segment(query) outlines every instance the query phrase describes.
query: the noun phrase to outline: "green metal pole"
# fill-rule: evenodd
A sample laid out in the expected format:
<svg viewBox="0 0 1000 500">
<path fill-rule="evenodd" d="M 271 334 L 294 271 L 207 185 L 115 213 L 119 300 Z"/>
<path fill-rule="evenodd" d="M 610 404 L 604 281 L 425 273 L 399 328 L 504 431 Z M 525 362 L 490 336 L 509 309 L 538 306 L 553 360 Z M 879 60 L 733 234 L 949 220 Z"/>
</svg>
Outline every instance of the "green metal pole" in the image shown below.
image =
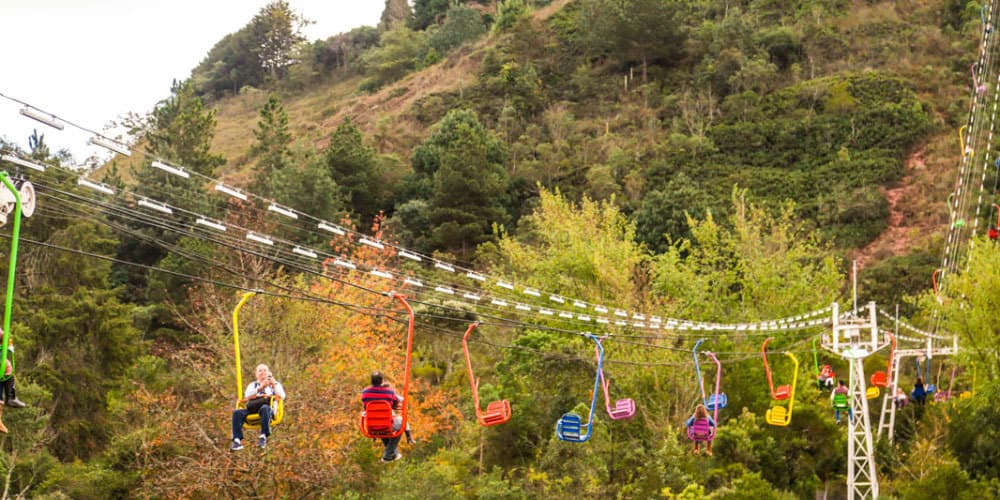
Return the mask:
<svg viewBox="0 0 1000 500">
<path fill-rule="evenodd" d="M 0 373 L 5 372 L 11 333 L 11 315 L 15 282 L 16 263 L 17 257 L 22 204 L 19 192 L 10 181 L 6 172 L 0 171 L 0 181 L 13 195 L 15 199 L 15 207 L 8 270 L 8 275 L 3 322 L 2 352 L 0 352 Z M 11 373 L 13 376 L 13 363 Z"/>
</svg>

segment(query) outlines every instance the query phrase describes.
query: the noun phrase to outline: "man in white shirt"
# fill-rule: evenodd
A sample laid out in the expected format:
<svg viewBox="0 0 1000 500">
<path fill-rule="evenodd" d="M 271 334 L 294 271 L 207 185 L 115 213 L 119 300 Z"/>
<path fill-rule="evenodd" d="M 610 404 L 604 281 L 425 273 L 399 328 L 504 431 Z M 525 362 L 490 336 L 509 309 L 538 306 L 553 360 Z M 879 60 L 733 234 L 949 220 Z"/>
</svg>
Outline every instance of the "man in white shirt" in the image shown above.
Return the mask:
<svg viewBox="0 0 1000 500">
<path fill-rule="evenodd" d="M 248 385 L 244 392 L 244 398 L 239 401 L 246 404 L 246 409 L 240 408 L 233 411 L 232 424 L 232 442 L 231 451 L 243 450 L 243 426 L 248 415 L 256 413 L 260 416 L 261 433 L 258 439 L 258 445 L 261 449 L 266 447 L 267 438 L 270 434 L 270 422 L 274 415 L 273 410 L 270 405 L 271 398 L 284 401 L 286 395 L 282 385 L 274 379 L 267 365 L 261 363 L 255 370 L 256 380 Z"/>
</svg>

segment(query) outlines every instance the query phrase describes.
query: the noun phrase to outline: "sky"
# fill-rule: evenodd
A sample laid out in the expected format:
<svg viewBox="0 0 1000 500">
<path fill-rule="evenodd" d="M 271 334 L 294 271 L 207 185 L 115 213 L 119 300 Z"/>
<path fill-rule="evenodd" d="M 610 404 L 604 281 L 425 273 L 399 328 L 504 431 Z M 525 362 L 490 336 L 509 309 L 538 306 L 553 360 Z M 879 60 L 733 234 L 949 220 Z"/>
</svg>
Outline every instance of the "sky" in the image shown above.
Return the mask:
<svg viewBox="0 0 1000 500">
<path fill-rule="evenodd" d="M 0 94 L 18 99 L 59 117 L 93 130 L 104 130 L 108 124 L 129 112 L 146 113 L 160 100 L 168 96 L 173 79 L 185 79 L 218 40 L 248 23 L 269 0 L 0 0 Z M 321 39 L 363 25 L 377 25 L 385 0 L 288 0 L 293 9 L 314 22 L 302 31 L 309 40 Z M 79 161 L 93 154 L 108 156 L 102 149 L 87 145 L 89 134 L 67 127 L 60 132 L 20 115 L 20 106 L 0 97 L 0 136 L 26 148 L 28 135 L 36 128 L 45 134 L 46 141 L 54 150 L 68 148 Z"/>
</svg>

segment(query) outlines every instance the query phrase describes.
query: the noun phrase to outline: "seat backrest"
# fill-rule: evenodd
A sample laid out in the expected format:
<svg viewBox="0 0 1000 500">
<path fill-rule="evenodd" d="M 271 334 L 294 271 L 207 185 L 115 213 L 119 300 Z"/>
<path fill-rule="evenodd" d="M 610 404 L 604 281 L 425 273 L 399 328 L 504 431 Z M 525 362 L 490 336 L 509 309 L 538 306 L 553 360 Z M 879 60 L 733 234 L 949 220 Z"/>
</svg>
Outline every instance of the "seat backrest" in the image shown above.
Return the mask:
<svg viewBox="0 0 1000 500">
<path fill-rule="evenodd" d="M 511 418 L 512 412 L 509 401 L 504 400 L 490 402 L 487 406 L 486 410 L 479 415 L 481 424 L 488 426 L 501 424 L 507 422 Z"/>
<path fill-rule="evenodd" d="M 833 407 L 837 409 L 846 409 L 849 407 L 847 395 L 842 393 L 835 393 L 833 397 Z"/>
<path fill-rule="evenodd" d="M 713 394 L 709 396 L 708 401 L 706 405 L 706 409 L 710 411 L 714 411 L 716 407 L 720 408 L 726 408 L 728 402 L 728 398 L 725 393 L 721 393 L 717 395 Z"/>
<path fill-rule="evenodd" d="M 868 387 L 866 390 L 866 398 L 869 399 L 873 399 L 879 397 L 880 393 L 880 390 L 878 386 L 871 386 L 873 387 Z"/>
<path fill-rule="evenodd" d="M 631 398 L 626 398 L 624 399 L 620 399 L 616 401 L 614 408 L 609 409 L 609 415 L 614 420 L 630 418 L 635 415 L 635 401 Z"/>
<path fill-rule="evenodd" d="M 886 373 L 882 371 L 879 371 L 872 374 L 870 381 L 873 386 L 882 387 L 887 387 L 887 378 Z"/>
<path fill-rule="evenodd" d="M 580 416 L 572 413 L 568 413 L 563 415 L 557 423 L 557 436 L 561 439 L 576 439 L 580 437 L 581 433 L 581 426 L 582 420 Z"/>
<path fill-rule="evenodd" d="M 706 441 L 711 440 L 714 436 L 714 429 L 709 423 L 708 419 L 696 419 L 688 429 L 688 434 L 689 438 L 695 441 Z"/>
<path fill-rule="evenodd" d="M 778 386 L 775 390 L 775 399 L 779 400 L 783 400 L 788 399 L 791 393 L 791 385 L 784 385 Z"/>
<path fill-rule="evenodd" d="M 391 404 L 386 401 L 371 401 L 365 405 L 365 413 L 362 419 L 364 430 L 373 435 L 384 434 L 389 434 L 393 432 L 392 427 L 393 417 Z"/>
</svg>

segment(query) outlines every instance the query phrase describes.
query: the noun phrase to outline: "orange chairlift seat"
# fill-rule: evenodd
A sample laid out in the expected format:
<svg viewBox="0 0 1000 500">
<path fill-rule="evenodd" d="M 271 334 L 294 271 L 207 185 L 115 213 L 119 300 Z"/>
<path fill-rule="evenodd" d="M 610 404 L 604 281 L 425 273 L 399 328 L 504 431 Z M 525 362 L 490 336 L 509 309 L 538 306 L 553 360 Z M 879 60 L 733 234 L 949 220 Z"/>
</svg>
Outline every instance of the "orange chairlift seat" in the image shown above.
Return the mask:
<svg viewBox="0 0 1000 500">
<path fill-rule="evenodd" d="M 396 293 L 390 295 L 404 306 L 408 314 L 407 339 L 407 346 L 405 362 L 401 409 L 402 423 L 398 430 L 393 431 L 393 410 L 390 403 L 382 400 L 372 401 L 365 405 L 359 421 L 359 426 L 362 434 L 369 438 L 394 438 L 400 436 L 405 430 L 407 425 L 408 391 L 410 379 L 414 330 L 414 312 L 403 295 Z"/>
<path fill-rule="evenodd" d="M 493 426 L 503 424 L 510 420 L 512 413 L 511 405 L 508 400 L 493 401 L 488 404 L 485 411 L 480 409 L 480 402 L 478 389 L 479 385 L 479 379 L 474 376 L 468 345 L 468 338 L 472 332 L 478 325 L 478 323 L 471 323 L 463 337 L 462 341 L 468 373 L 472 391 L 474 405 L 478 422 L 484 426 Z"/>
<path fill-rule="evenodd" d="M 773 381 L 772 372 L 767 358 L 766 347 L 771 338 L 767 338 L 762 345 L 761 352 L 770 391 L 772 398 L 776 400 L 788 400 L 793 391 L 791 385 L 782 385 L 775 388 Z"/>
<path fill-rule="evenodd" d="M 880 388 L 887 388 L 888 382 L 892 369 L 896 344 L 896 339 L 891 333 L 885 332 L 891 341 L 891 348 L 886 371 L 877 371 L 873 373 L 870 379 L 871 386 L 866 389 L 866 399 L 872 399 L 877 398 L 880 394 Z"/>
</svg>

